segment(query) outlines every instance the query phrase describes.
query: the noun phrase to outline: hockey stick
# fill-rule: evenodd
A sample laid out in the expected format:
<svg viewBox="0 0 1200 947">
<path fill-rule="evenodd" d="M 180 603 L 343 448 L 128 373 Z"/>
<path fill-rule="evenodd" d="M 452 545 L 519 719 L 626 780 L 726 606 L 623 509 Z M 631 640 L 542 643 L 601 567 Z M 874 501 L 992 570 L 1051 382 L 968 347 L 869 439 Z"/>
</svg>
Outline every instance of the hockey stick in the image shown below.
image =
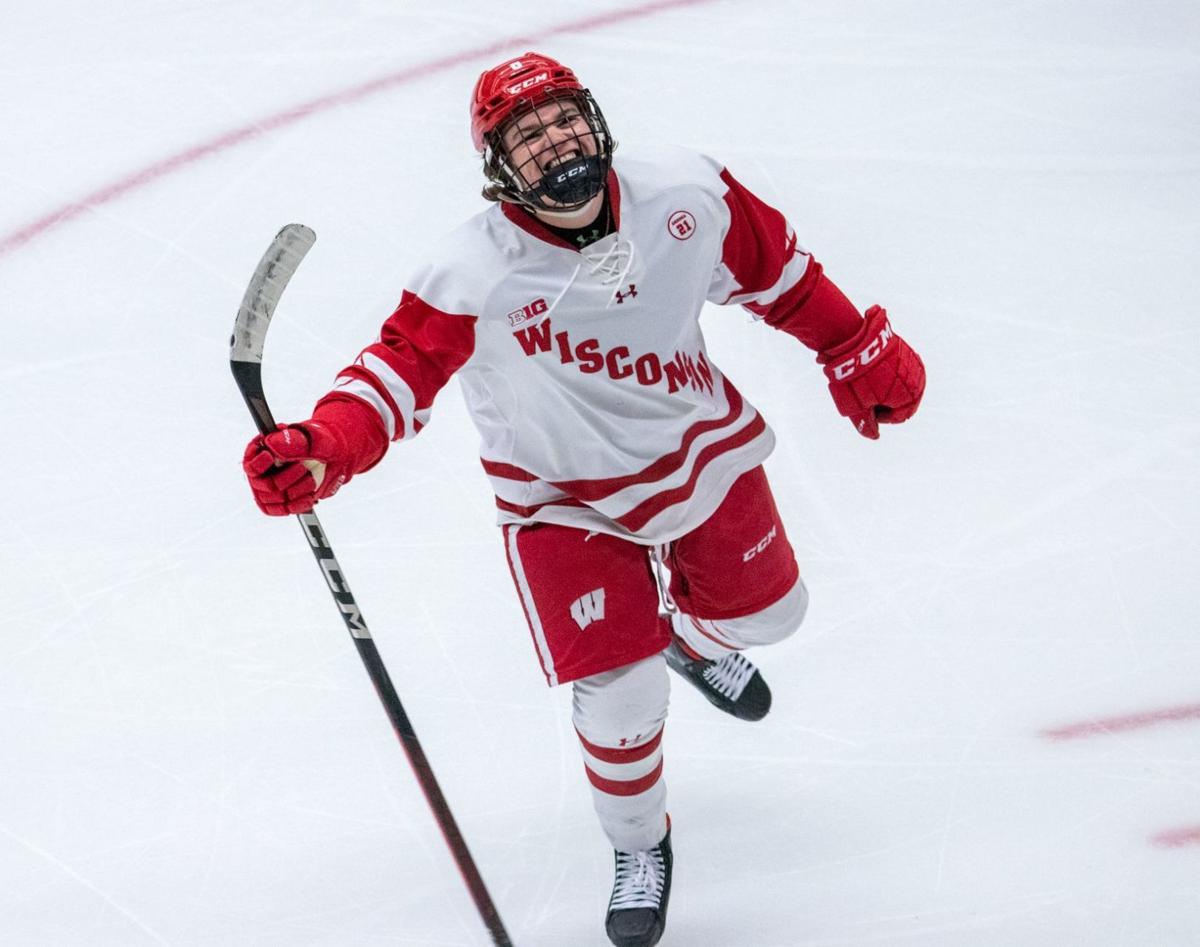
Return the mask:
<svg viewBox="0 0 1200 947">
<path fill-rule="evenodd" d="M 315 513 L 296 514 L 331 593 L 455 861 L 496 947 L 513 947 L 510 940 L 393 685 L 360 610 Z M 277 430 L 264 393 L 260 375 L 266 332 L 281 295 L 298 266 L 315 241 L 315 232 L 301 224 L 289 224 L 280 231 L 256 268 L 239 309 L 230 344 L 230 362 L 234 378 L 261 434 Z"/>
</svg>

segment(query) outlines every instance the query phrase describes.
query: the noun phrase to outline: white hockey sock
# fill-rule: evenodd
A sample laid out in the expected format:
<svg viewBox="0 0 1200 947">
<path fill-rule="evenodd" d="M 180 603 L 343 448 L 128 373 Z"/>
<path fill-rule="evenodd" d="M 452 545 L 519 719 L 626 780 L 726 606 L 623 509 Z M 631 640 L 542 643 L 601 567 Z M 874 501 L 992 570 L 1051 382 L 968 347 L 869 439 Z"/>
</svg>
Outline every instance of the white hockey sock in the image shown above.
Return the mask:
<svg viewBox="0 0 1200 947">
<path fill-rule="evenodd" d="M 640 661 L 574 682 L 573 720 L 579 736 L 586 773 L 601 826 L 614 847 L 622 851 L 638 851 L 656 846 L 666 833 L 666 785 L 662 777 L 663 761 L 662 734 L 667 713 L 670 688 L 665 661 L 660 653 Z"/>
<path fill-rule="evenodd" d="M 661 742 L 663 731 L 661 727 L 650 738 L 640 745 L 615 748 L 598 747 L 579 734 L 587 777 L 591 785 L 594 805 L 603 829 L 616 849 L 628 852 L 651 848 L 661 840 L 666 831 L 665 784 L 662 778 L 663 754 Z"/>
<path fill-rule="evenodd" d="M 703 658 L 717 660 L 732 652 L 741 650 L 741 646 L 722 630 L 720 623 L 714 621 L 697 618 L 677 610 L 671 617 L 671 621 L 673 633 L 684 642 L 689 650 Z"/>
<path fill-rule="evenodd" d="M 808 591 L 802 579 L 798 579 L 789 592 L 776 602 L 759 612 L 734 618 L 716 620 L 702 619 L 677 611 L 671 615 L 672 630 L 694 653 L 711 660 L 718 660 L 732 652 L 750 647 L 777 643 L 795 632 L 802 622 L 808 607 Z"/>
</svg>

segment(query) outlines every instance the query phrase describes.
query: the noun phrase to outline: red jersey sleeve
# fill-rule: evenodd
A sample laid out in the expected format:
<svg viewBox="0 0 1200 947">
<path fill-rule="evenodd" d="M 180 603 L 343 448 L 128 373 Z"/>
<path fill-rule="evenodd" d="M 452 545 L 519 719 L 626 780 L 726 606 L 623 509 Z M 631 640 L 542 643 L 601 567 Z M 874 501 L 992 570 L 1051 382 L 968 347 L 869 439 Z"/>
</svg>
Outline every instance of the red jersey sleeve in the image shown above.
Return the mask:
<svg viewBox="0 0 1200 947">
<path fill-rule="evenodd" d="M 837 345 L 857 333 L 864 319 L 836 285 L 824 275 L 822 266 L 797 243 L 796 235 L 782 214 L 741 185 L 726 168 L 719 174 L 727 189 L 722 197 L 730 219 L 723 243 L 721 257 L 710 292 L 710 300 L 724 304 L 738 303 L 771 326 L 793 335 L 808 347 L 820 351 Z"/>
<path fill-rule="evenodd" d="M 429 420 L 435 395 L 474 352 L 475 315 L 450 314 L 431 306 L 414 293 L 405 291 L 396 310 L 382 326 L 379 340 L 362 351 L 354 363 L 340 372 L 334 389 L 319 401 L 314 416 L 338 425 L 359 447 L 360 472 L 379 462 L 389 442 L 414 437 Z"/>
</svg>

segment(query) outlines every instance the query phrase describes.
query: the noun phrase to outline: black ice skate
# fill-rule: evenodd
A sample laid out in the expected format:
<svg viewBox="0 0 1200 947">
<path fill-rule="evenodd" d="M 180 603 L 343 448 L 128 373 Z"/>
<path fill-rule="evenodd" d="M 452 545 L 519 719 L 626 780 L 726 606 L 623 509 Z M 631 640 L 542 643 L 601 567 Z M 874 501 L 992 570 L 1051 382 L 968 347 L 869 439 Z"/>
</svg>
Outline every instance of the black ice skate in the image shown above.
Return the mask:
<svg viewBox="0 0 1200 947">
<path fill-rule="evenodd" d="M 606 931 L 612 943 L 618 947 L 652 947 L 659 942 L 665 928 L 672 873 L 672 854 L 670 842 L 670 829 L 668 825 L 667 835 L 657 846 L 648 850 L 633 852 L 615 851 L 615 879 L 606 919 Z"/>
<path fill-rule="evenodd" d="M 700 690 L 713 705 L 736 718 L 748 721 L 756 721 L 765 717 L 771 707 L 771 692 L 756 667 L 739 652 L 733 652 L 716 661 L 693 657 L 682 648 L 677 635 L 663 653 L 668 665 Z"/>
</svg>

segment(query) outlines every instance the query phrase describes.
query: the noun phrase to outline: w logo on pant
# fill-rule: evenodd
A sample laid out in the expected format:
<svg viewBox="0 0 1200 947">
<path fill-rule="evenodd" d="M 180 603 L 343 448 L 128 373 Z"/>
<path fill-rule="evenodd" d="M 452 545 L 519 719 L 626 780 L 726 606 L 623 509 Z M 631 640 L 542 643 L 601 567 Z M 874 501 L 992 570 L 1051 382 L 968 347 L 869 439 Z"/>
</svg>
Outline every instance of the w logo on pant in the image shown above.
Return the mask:
<svg viewBox="0 0 1200 947">
<path fill-rule="evenodd" d="M 594 621 L 601 620 L 605 617 L 604 607 L 605 589 L 601 587 L 584 595 L 572 603 L 570 607 L 571 614 L 581 631 Z"/>
</svg>

